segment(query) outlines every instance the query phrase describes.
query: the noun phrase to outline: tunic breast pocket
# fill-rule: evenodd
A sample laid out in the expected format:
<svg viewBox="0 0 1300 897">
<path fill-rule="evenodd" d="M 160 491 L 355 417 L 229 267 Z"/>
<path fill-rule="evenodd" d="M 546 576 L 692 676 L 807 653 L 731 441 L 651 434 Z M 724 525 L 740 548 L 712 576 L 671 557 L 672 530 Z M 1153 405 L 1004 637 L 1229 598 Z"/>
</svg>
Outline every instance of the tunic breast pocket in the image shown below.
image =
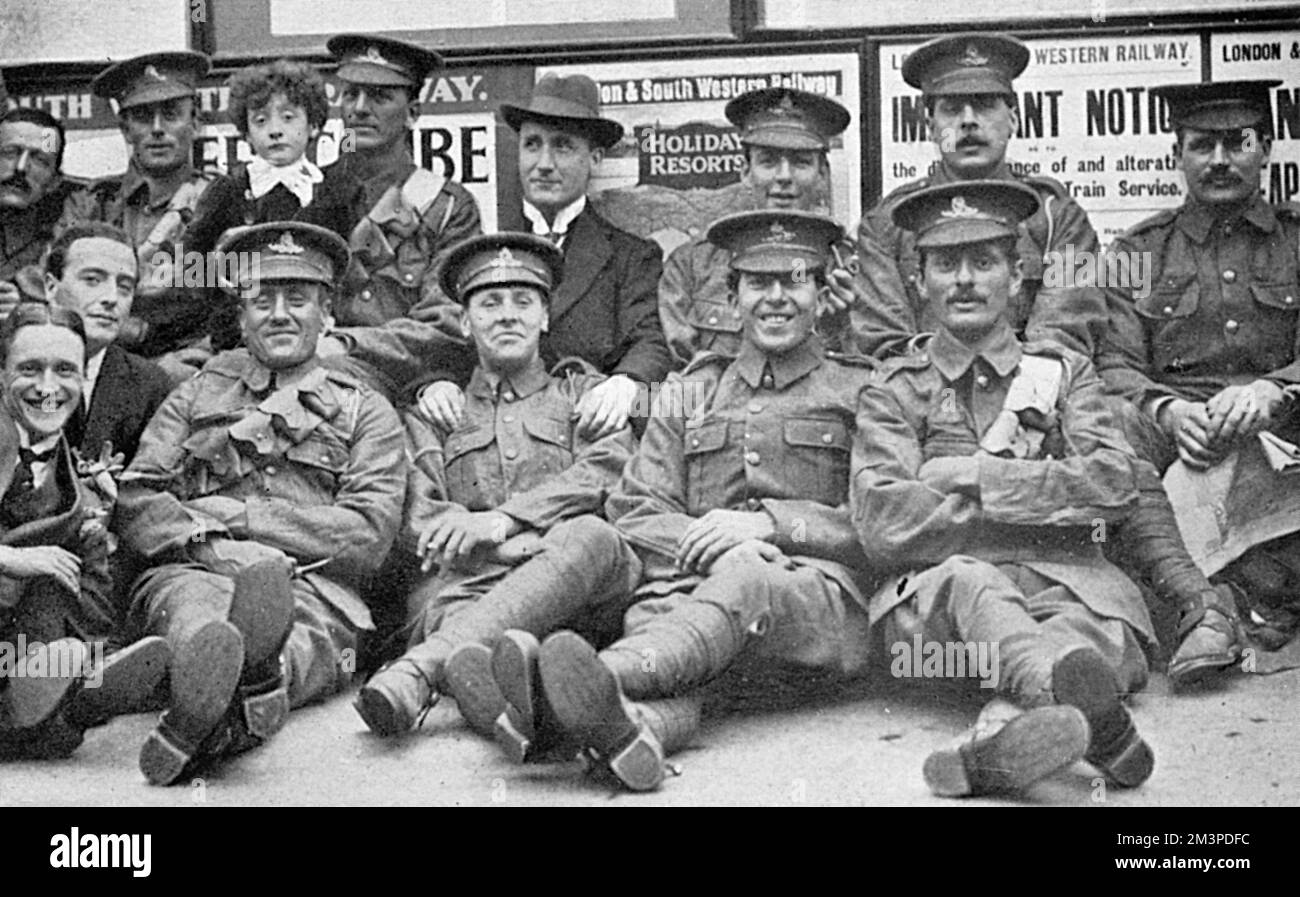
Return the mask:
<svg viewBox="0 0 1300 897">
<path fill-rule="evenodd" d="M 572 430 L 568 421 L 544 417 L 524 417 L 522 423 L 531 438 L 532 467 L 537 471 L 556 475 L 571 466 L 573 462 Z"/>
<path fill-rule="evenodd" d="M 691 513 L 698 515 L 712 509 L 725 506 L 729 477 L 743 475 L 740 460 L 734 457 L 737 448 L 728 449 L 728 421 L 722 420 L 685 430 L 684 455 L 687 469 L 686 500 Z"/>
<path fill-rule="evenodd" d="M 490 427 L 477 426 L 472 428 L 457 430 L 449 435 L 444 446 L 444 473 L 449 500 L 460 503 L 473 510 L 481 510 L 496 505 L 489 500 L 492 487 L 490 482 L 485 482 L 489 470 L 495 470 L 499 462 L 487 452 L 495 440 L 495 434 Z"/>
<path fill-rule="evenodd" d="M 842 421 L 822 418 L 787 419 L 784 424 L 784 441 L 786 449 L 781 468 L 783 477 L 791 484 L 794 497 L 834 506 L 847 500 L 849 480 L 850 430 Z"/>
<path fill-rule="evenodd" d="M 1295 357 L 1297 314 L 1300 309 L 1300 290 L 1293 281 L 1278 283 L 1253 283 L 1250 287 L 1257 311 L 1256 339 L 1250 350 L 1256 369 L 1264 372 L 1274 370 L 1290 363 Z"/>
<path fill-rule="evenodd" d="M 697 300 L 691 306 L 689 316 L 691 325 L 698 331 L 695 349 L 718 351 L 734 354 L 739 349 L 739 335 L 742 328 L 741 316 L 738 308 L 729 303 Z"/>
<path fill-rule="evenodd" d="M 312 437 L 288 448 L 284 456 L 293 463 L 298 472 L 324 494 L 336 494 L 339 482 L 347 467 L 350 457 L 349 450 L 341 441 L 317 434 Z"/>
<path fill-rule="evenodd" d="M 1194 274 L 1162 280 L 1150 295 L 1135 301 L 1135 311 L 1142 320 L 1149 339 L 1153 365 L 1156 370 L 1177 372 L 1185 368 L 1191 359 L 1205 352 L 1204 338 L 1209 334 L 1200 334 L 1201 323 L 1195 314 L 1200 306 L 1200 289 Z"/>
</svg>

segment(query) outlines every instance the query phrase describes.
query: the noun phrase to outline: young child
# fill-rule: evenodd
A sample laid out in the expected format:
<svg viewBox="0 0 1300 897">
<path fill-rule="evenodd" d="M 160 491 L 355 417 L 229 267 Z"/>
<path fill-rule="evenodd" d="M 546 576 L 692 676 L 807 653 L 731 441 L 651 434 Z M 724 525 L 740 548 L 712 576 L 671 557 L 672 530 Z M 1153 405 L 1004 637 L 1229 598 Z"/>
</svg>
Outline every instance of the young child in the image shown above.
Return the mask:
<svg viewBox="0 0 1300 897">
<path fill-rule="evenodd" d="M 284 59 L 248 67 L 230 78 L 230 116 L 256 155 L 213 182 L 200 200 L 182 241 L 185 252 L 212 252 L 221 234 L 230 228 L 280 220 L 298 220 L 324 227 L 347 239 L 365 208 L 361 183 L 334 165 L 323 171 L 305 157 L 309 145 L 316 139 L 327 119 L 328 105 L 323 79 L 309 64 Z M 232 314 L 214 313 L 212 330 L 215 349 L 230 348 L 237 340 Z"/>
</svg>

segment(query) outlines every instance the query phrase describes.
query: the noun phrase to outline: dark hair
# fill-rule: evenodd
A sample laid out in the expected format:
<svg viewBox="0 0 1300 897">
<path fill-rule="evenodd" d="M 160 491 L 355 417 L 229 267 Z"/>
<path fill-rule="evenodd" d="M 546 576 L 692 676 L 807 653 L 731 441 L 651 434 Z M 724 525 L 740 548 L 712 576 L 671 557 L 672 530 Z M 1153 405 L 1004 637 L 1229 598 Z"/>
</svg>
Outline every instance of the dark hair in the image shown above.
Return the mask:
<svg viewBox="0 0 1300 897">
<path fill-rule="evenodd" d="M 977 245 L 983 243 L 988 243 L 1000 249 L 1003 258 L 1011 267 L 1019 257 L 1018 250 L 1018 238 L 1014 236 L 1007 236 L 977 241 L 972 244 L 958 244 L 962 245 Z M 928 250 L 923 248 L 918 248 L 920 270 L 924 271 Z M 939 248 L 931 246 L 931 250 Z"/>
<path fill-rule="evenodd" d="M 72 244 L 81 239 L 94 238 L 102 238 L 116 241 L 130 248 L 134 257 L 135 249 L 125 232 L 120 228 L 104 222 L 91 221 L 68 226 L 53 242 L 46 253 L 44 269 L 46 273 L 51 275 L 57 280 L 63 277 L 67 254 Z"/>
<path fill-rule="evenodd" d="M 80 315 L 76 312 L 62 307 L 34 301 L 21 301 L 0 323 L 0 367 L 7 363 L 8 355 L 18 331 L 26 326 L 58 326 L 71 330 L 79 336 L 83 344 L 83 365 L 85 360 L 85 347 L 86 338 L 84 326 Z"/>
<path fill-rule="evenodd" d="M 30 123 L 55 130 L 59 139 L 59 144 L 56 156 L 55 170 L 61 171 L 66 145 L 66 133 L 63 123 L 52 115 L 40 109 L 20 106 L 10 110 L 0 117 L 0 124 L 23 122 Z"/>
<path fill-rule="evenodd" d="M 290 104 L 303 108 L 310 126 L 322 129 L 328 118 L 328 102 L 324 80 L 316 70 L 308 64 L 286 59 L 279 59 L 271 63 L 249 66 L 235 73 L 229 80 L 229 110 L 232 122 L 241 134 L 247 136 L 249 112 L 267 106 L 275 93 L 282 93 Z"/>
</svg>

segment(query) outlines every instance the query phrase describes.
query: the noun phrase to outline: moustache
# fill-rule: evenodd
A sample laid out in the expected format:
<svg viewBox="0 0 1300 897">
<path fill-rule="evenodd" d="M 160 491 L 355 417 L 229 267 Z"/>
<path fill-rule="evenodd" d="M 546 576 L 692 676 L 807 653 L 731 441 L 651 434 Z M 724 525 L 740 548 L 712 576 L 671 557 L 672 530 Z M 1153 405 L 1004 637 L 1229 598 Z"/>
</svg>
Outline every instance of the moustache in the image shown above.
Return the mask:
<svg viewBox="0 0 1300 897">
<path fill-rule="evenodd" d="M 25 191 L 30 191 L 31 186 L 28 180 L 21 173 L 17 173 L 0 182 L 0 187 L 11 187 L 19 188 Z"/>
<path fill-rule="evenodd" d="M 981 147 L 986 145 L 986 141 L 981 138 L 972 136 L 968 136 L 959 139 L 956 145 L 958 149 L 976 147 Z"/>
</svg>

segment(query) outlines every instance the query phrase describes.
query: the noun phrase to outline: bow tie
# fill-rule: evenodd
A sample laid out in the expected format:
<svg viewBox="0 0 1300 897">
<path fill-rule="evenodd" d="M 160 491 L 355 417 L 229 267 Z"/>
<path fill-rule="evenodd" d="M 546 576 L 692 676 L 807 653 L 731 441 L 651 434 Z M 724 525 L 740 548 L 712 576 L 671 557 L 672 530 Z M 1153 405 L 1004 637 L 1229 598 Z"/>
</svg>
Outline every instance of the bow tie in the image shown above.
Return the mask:
<svg viewBox="0 0 1300 897">
<path fill-rule="evenodd" d="M 48 449 L 42 452 L 35 452 L 26 447 L 19 447 L 19 459 L 25 465 L 30 467 L 35 463 L 48 463 L 54 458 L 57 446 Z"/>
<path fill-rule="evenodd" d="M 247 168 L 251 192 L 254 199 L 261 198 L 278 184 L 283 186 L 298 199 L 304 208 L 312 202 L 314 186 L 323 180 L 323 174 L 318 167 L 304 159 L 288 166 L 275 166 L 259 157 L 249 162 Z"/>
</svg>

